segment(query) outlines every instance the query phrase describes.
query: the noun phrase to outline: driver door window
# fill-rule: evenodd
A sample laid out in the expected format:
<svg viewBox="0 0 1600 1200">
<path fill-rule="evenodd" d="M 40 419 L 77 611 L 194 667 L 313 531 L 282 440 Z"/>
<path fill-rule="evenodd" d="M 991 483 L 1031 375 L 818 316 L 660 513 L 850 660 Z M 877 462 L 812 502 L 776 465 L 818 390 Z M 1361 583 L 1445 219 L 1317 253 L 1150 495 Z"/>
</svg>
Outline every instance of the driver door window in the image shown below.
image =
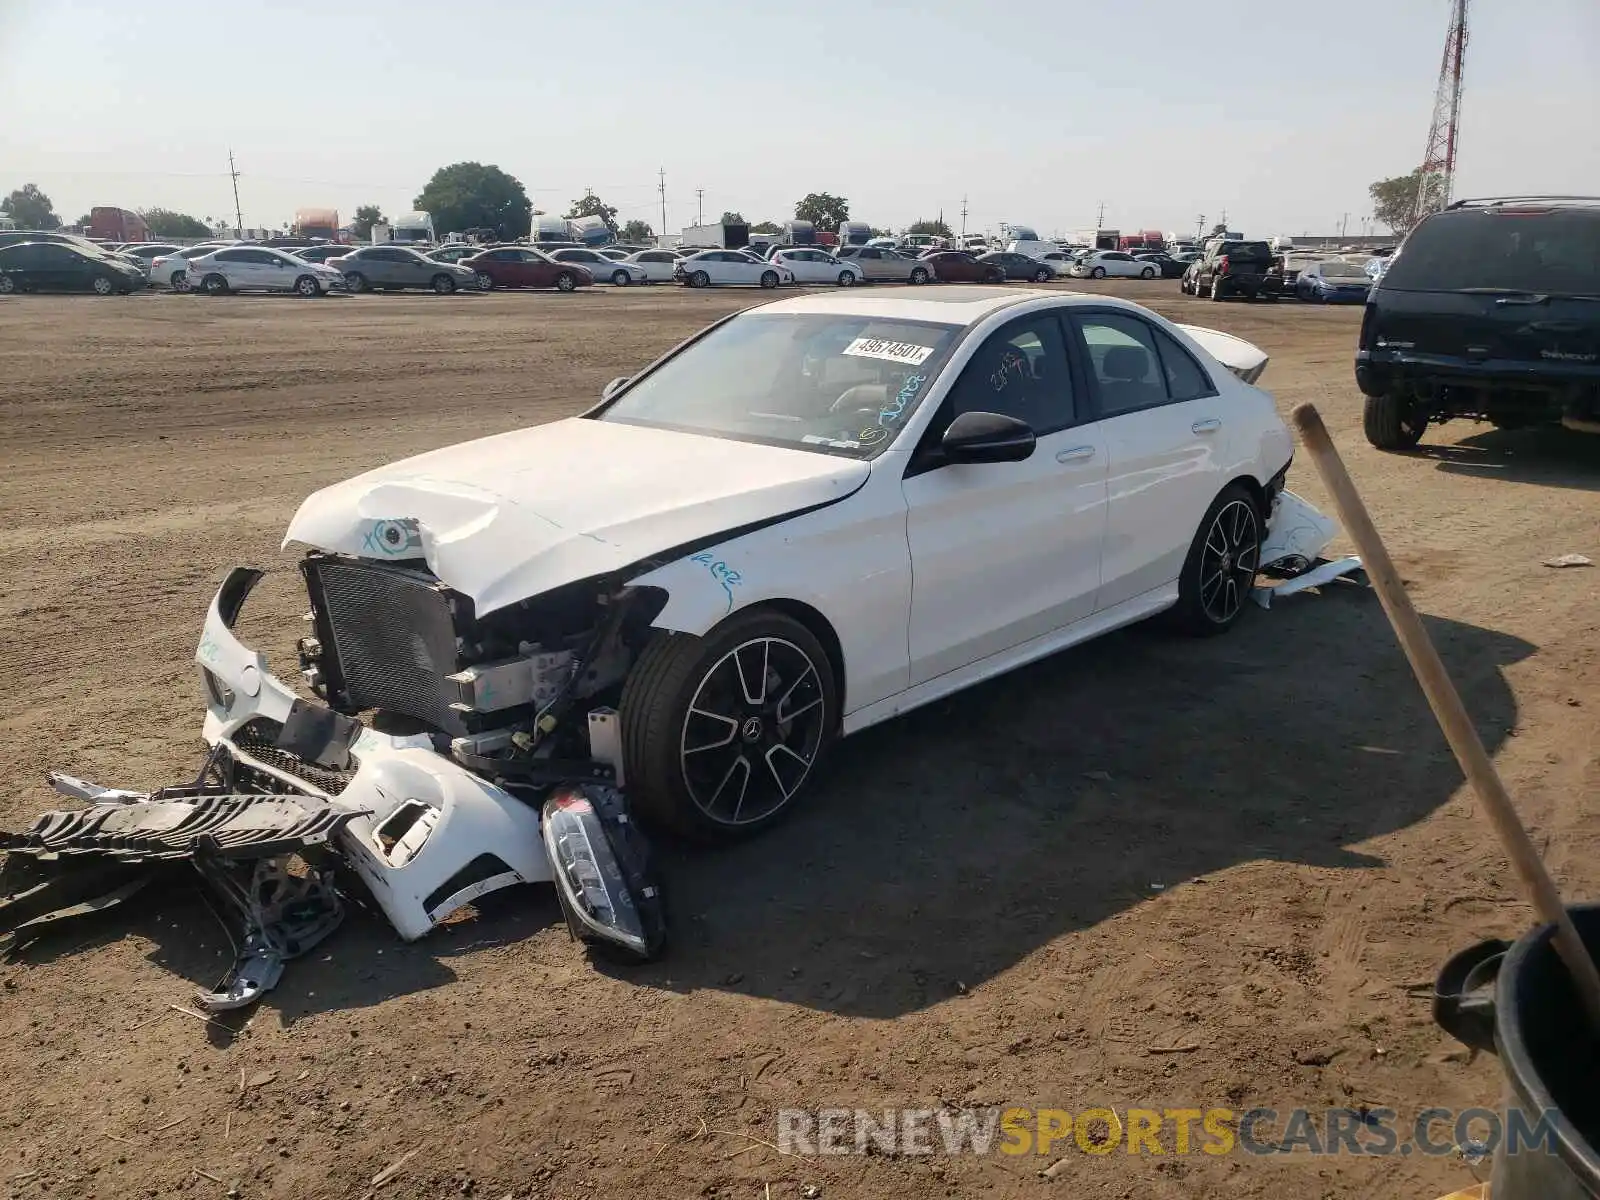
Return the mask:
<svg viewBox="0 0 1600 1200">
<path fill-rule="evenodd" d="M 1078 401 L 1063 329 L 1054 311 L 1019 317 L 987 336 L 944 399 L 903 480 L 913 570 L 910 681 L 913 686 L 1051 633 L 1090 616 L 1096 602 L 1105 529 L 1108 457 L 1097 424 L 1082 422 L 1087 411 Z M 996 412 L 1028 422 L 1038 439 L 1033 453 L 1023 461 L 986 464 L 948 462 L 939 441 L 956 415 L 976 411 Z"/>
</svg>

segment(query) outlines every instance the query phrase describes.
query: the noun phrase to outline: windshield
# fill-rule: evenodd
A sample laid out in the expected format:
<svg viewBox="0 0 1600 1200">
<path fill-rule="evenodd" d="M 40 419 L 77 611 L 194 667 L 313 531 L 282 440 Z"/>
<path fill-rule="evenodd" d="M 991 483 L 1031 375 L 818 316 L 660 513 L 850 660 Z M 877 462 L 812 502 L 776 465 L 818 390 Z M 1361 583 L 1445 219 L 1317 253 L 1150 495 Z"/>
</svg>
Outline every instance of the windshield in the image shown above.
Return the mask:
<svg viewBox="0 0 1600 1200">
<path fill-rule="evenodd" d="M 1588 295 L 1600 293 L 1600 211 L 1501 211 L 1469 210 L 1443 213 L 1426 220 L 1412 232 L 1383 275 L 1382 289 L 1445 291 L 1477 288 Z"/>
<path fill-rule="evenodd" d="M 1363 266 L 1357 264 L 1341 261 L 1322 263 L 1320 267 L 1321 274 L 1328 278 L 1366 278 L 1366 274 Z"/>
<path fill-rule="evenodd" d="M 870 459 L 885 447 L 910 417 L 948 357 L 961 327 L 953 325 L 842 314 L 748 314 L 729 320 L 625 390 L 597 419 L 670 429 Z"/>
</svg>

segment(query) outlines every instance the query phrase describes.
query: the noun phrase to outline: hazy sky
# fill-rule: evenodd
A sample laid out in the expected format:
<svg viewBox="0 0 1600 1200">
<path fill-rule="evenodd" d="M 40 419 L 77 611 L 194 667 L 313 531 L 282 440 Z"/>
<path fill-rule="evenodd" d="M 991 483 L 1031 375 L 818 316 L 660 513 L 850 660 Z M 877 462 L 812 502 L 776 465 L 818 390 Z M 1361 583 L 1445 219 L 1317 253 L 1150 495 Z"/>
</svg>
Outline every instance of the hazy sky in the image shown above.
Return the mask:
<svg viewBox="0 0 1600 1200">
<path fill-rule="evenodd" d="M 1002 0 L 991 5 L 921 0 L 916 5 L 827 0 L 799 4 L 640 0 L 555 4 L 509 0 L 270 0 L 0 0 L 0 193 L 36 181 L 69 223 L 93 205 L 162 206 L 232 220 L 227 150 L 236 153 L 245 225 L 279 225 L 298 207 L 337 207 L 346 220 L 362 202 L 404 212 L 436 167 L 464 159 L 497 164 L 523 181 L 539 208 L 561 212 L 586 189 L 660 228 L 657 168 L 665 168 L 669 231 L 695 221 L 698 187 L 709 219 L 735 208 L 752 220 L 783 219 L 813 189 L 848 197 L 853 217 L 893 226 L 940 211 L 957 228 L 964 194 L 972 230 L 1008 221 L 1060 232 L 1093 225 L 1102 200 L 1108 227 L 1193 229 L 1200 213 L 1252 235 L 1332 231 L 1347 212 L 1352 234 L 1369 211 L 1367 183 L 1414 168 L 1422 153 L 1449 10 L 1449 0 Z M 1600 194 L 1600 4 L 1593 0 L 1474 0 L 1456 195 L 1515 191 Z"/>
</svg>

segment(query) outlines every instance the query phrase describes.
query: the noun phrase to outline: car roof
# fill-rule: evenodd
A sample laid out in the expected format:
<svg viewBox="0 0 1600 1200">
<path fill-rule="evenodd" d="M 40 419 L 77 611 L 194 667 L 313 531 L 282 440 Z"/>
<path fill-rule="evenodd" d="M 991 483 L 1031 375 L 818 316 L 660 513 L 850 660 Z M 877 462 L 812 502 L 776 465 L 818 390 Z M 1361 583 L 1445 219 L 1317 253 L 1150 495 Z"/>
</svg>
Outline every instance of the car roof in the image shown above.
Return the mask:
<svg viewBox="0 0 1600 1200">
<path fill-rule="evenodd" d="M 1030 300 L 1046 298 L 1100 302 L 1106 298 L 1095 294 L 1043 289 L 1010 289 L 998 291 L 992 287 L 952 285 L 931 285 L 915 289 L 915 296 L 900 292 L 890 295 L 863 295 L 853 288 L 838 292 L 824 292 L 784 299 L 759 307 L 761 313 L 832 314 L 933 322 L 966 326 L 979 322 L 996 311 Z"/>
</svg>

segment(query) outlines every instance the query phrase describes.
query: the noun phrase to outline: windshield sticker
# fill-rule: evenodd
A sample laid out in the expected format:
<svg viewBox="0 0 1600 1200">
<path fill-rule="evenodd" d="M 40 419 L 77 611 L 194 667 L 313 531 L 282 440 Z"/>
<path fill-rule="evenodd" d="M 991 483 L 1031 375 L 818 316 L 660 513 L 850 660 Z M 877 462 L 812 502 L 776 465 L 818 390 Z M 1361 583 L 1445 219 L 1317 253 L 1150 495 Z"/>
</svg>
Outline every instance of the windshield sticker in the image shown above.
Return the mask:
<svg viewBox="0 0 1600 1200">
<path fill-rule="evenodd" d="M 893 402 L 879 412 L 879 422 L 883 425 L 889 425 L 898 420 L 909 402 L 914 398 L 928 376 L 917 374 L 908 376 L 902 384 Z"/>
<path fill-rule="evenodd" d="M 742 578 L 738 571 L 731 569 L 726 562 L 716 559 L 712 552 L 706 551 L 693 555 L 690 561 L 704 565 L 713 578 L 719 582 L 727 597 L 727 611 L 731 612 L 734 599 L 733 589 L 741 585 Z"/>
<path fill-rule="evenodd" d="M 934 347 L 859 336 L 844 349 L 843 354 L 849 356 L 866 357 L 919 366 L 934 354 Z"/>
<path fill-rule="evenodd" d="M 865 447 L 876 445 L 889 437 L 890 431 L 881 425 L 865 427 L 858 433 L 859 445 Z"/>
<path fill-rule="evenodd" d="M 801 438 L 802 443 L 814 445 L 821 445 L 841 449 L 859 449 L 863 443 L 852 440 L 840 440 L 821 435 L 809 434 Z"/>
</svg>

